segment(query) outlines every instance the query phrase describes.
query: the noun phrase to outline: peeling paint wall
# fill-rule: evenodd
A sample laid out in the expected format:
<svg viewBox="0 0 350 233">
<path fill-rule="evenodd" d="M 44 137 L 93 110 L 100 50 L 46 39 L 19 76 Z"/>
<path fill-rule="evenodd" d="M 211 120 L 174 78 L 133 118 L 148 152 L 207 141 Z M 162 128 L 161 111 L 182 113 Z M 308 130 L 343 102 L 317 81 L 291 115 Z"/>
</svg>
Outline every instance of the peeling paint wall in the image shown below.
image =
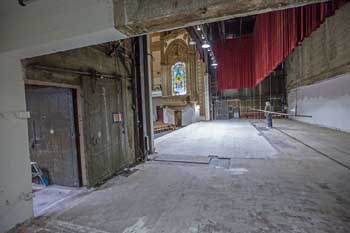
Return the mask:
<svg viewBox="0 0 350 233">
<path fill-rule="evenodd" d="M 124 40 L 119 44 L 124 54 L 123 56 L 111 56 L 107 54 L 111 51 L 111 45 L 110 43 L 62 52 L 54 54 L 28 59 L 23 62 L 26 67 L 26 79 L 44 81 L 59 84 L 66 84 L 78 86 L 81 88 L 85 152 L 87 176 L 89 186 L 93 186 L 102 182 L 124 168 L 129 166 L 135 162 L 134 135 L 134 113 L 132 107 L 132 100 L 133 96 L 130 77 L 132 52 L 130 40 Z M 87 76 L 82 76 L 70 73 L 55 72 L 37 69 L 33 65 L 77 70 L 87 72 L 94 70 L 100 73 L 111 74 L 117 74 L 121 77 L 118 79 L 97 79 Z M 123 120 L 120 124 L 113 122 L 113 113 L 121 113 Z"/>
<path fill-rule="evenodd" d="M 350 4 L 348 3 L 336 12 L 334 16 L 327 18 L 327 20 L 289 56 L 286 63 L 287 79 L 286 87 L 288 92 L 288 103 L 289 111 L 293 114 L 295 109 L 298 114 L 307 115 L 311 115 L 313 118 L 296 118 L 298 120 L 327 127 L 334 128 L 349 132 L 350 128 L 350 122 L 348 122 L 350 101 L 350 80 L 349 76 L 350 70 L 350 29 L 349 25 L 350 19 Z"/>
</svg>

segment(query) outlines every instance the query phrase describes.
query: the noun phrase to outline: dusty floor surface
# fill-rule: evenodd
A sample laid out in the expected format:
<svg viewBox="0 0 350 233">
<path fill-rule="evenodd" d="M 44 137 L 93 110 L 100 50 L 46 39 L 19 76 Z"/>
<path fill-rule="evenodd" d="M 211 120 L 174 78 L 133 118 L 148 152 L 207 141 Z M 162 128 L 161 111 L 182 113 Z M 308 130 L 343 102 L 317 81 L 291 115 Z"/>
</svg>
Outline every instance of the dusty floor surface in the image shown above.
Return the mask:
<svg viewBox="0 0 350 233">
<path fill-rule="evenodd" d="M 276 129 L 266 129 L 264 122 L 226 121 L 201 123 L 187 127 L 157 139 L 156 144 L 159 153 L 154 157 L 160 161 L 151 161 L 137 167 L 138 171 L 127 177 L 117 176 L 95 191 L 80 197 L 68 204 L 65 209 L 47 217 L 34 220 L 32 224 L 21 228 L 17 232 L 81 232 L 104 233 L 108 232 L 125 233 L 248 233 L 268 232 L 297 233 L 350 233 L 350 188 L 349 151 L 350 135 L 336 131 L 284 120 L 274 122 Z M 212 154 L 219 157 L 207 157 Z M 196 148 L 200 144 L 204 148 Z"/>
<path fill-rule="evenodd" d="M 46 187 L 37 185 L 33 185 L 33 190 L 35 190 L 33 193 L 33 208 L 34 216 L 36 217 L 49 214 L 59 208 L 60 204 L 64 202 L 74 198 L 79 195 L 80 195 L 89 191 L 85 188 L 78 188 L 66 187 L 55 185 L 50 185 Z M 38 186 L 40 188 L 34 188 Z"/>
<path fill-rule="evenodd" d="M 276 153 L 273 147 L 267 141 L 262 138 L 257 130 L 247 121 L 213 121 L 209 122 L 201 122 L 193 124 L 156 139 L 156 144 L 155 144 L 157 152 L 163 155 L 172 155 L 205 156 L 211 155 L 232 158 L 264 158 L 273 157 Z"/>
</svg>

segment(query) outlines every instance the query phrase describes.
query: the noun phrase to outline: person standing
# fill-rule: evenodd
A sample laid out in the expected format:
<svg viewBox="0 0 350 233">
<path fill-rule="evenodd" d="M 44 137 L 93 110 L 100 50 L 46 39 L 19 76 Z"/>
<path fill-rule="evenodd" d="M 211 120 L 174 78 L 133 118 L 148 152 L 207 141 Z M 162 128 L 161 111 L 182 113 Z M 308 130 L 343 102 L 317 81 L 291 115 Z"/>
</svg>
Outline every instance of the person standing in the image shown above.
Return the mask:
<svg viewBox="0 0 350 233">
<path fill-rule="evenodd" d="M 265 104 L 265 109 L 263 110 L 267 111 L 266 113 L 265 111 L 265 115 L 267 122 L 267 126 L 268 128 L 272 128 L 272 116 L 271 112 L 268 112 L 269 111 L 271 111 L 272 110 L 271 105 L 269 101 L 268 100 Z"/>
</svg>

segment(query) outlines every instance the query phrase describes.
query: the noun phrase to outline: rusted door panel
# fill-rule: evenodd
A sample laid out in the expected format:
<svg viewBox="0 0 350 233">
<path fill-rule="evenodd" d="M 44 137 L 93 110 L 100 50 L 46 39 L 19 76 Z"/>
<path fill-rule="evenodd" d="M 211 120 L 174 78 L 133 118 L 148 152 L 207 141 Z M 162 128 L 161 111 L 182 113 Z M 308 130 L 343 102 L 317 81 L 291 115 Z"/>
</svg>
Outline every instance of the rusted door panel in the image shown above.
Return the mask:
<svg viewBox="0 0 350 233">
<path fill-rule="evenodd" d="M 98 80 L 86 79 L 83 81 L 84 91 L 84 106 L 86 119 L 85 123 L 85 127 L 88 132 L 86 138 L 87 144 L 86 148 L 89 160 L 88 161 L 88 170 L 90 182 L 91 184 L 95 184 L 112 175 L 125 165 L 125 161 L 122 151 L 122 123 L 113 123 L 113 113 L 121 113 L 123 109 L 121 91 L 121 86 L 117 80 Z"/>
<path fill-rule="evenodd" d="M 65 88 L 30 86 L 26 86 L 26 93 L 27 109 L 31 112 L 31 117 L 28 121 L 28 127 L 30 151 L 31 160 L 37 162 L 41 169 L 48 173 L 50 182 L 53 184 L 76 187 L 79 186 L 79 176 L 75 130 L 73 98 L 73 93 L 71 89 Z"/>
</svg>

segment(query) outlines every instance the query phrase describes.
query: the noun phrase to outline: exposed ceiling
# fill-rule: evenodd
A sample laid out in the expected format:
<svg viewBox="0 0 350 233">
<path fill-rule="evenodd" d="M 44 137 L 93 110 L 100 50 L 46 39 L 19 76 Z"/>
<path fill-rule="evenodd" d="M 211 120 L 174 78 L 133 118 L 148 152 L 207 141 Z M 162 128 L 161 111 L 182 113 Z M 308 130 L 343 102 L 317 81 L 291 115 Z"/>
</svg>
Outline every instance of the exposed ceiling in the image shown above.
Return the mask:
<svg viewBox="0 0 350 233">
<path fill-rule="evenodd" d="M 248 17 L 243 17 L 222 21 L 207 24 L 207 29 L 208 39 L 213 42 L 217 40 L 220 40 L 231 39 L 243 36 L 252 33 L 254 28 L 255 22 L 255 16 L 246 16 Z"/>
</svg>

